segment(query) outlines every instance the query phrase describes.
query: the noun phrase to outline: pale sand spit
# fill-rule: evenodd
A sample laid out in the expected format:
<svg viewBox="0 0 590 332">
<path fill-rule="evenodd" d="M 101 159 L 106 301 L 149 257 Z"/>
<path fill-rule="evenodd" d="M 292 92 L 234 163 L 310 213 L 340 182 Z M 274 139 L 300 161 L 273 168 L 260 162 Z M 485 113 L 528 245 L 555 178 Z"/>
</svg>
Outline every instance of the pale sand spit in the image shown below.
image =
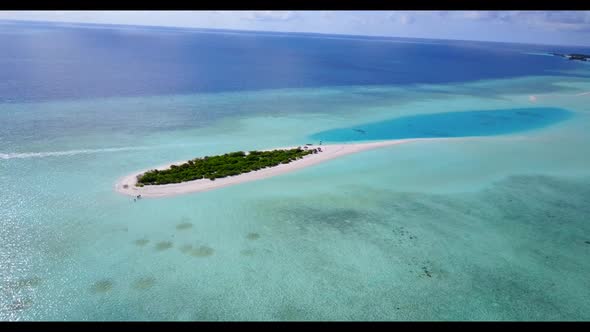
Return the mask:
<svg viewBox="0 0 590 332">
<path fill-rule="evenodd" d="M 377 148 L 419 141 L 458 139 L 461 138 L 420 138 L 416 139 L 402 139 L 363 143 L 343 144 L 316 145 L 308 146 L 309 149 L 319 148 L 323 151 L 316 154 L 305 155 L 302 159 L 296 160 L 287 164 L 282 164 L 277 166 L 223 178 L 219 178 L 214 181 L 207 179 L 202 179 L 180 183 L 161 185 L 147 185 L 143 187 L 136 187 L 137 176 L 149 170 L 144 170 L 131 174 L 120 179 L 115 186 L 115 190 L 120 193 L 131 196 L 139 196 L 149 198 L 165 197 L 184 194 L 207 191 L 241 183 L 263 179 L 279 175 L 314 165 L 336 158 L 346 155 Z M 173 165 L 180 165 L 187 161 L 182 161 L 155 168 L 163 171 Z M 281 149 L 290 149 L 296 147 L 278 148 Z"/>
</svg>

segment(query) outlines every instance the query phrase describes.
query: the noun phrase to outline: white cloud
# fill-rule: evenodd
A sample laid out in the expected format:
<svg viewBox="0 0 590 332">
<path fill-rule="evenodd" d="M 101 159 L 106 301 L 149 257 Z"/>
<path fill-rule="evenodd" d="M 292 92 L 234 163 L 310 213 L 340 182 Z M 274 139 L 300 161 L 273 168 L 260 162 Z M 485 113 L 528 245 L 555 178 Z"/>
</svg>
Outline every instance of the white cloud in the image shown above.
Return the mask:
<svg viewBox="0 0 590 332">
<path fill-rule="evenodd" d="M 577 30 L 581 31 L 590 30 L 590 11 L 449 11 L 443 11 L 438 14 L 445 18 L 464 20 L 483 21 L 493 23 L 509 23 L 517 25 L 525 25 L 533 27 L 554 30 Z"/>
<path fill-rule="evenodd" d="M 518 12 L 512 11 L 441 11 L 438 15 L 445 18 L 456 19 L 462 19 L 478 21 L 497 21 L 504 22 L 508 21 Z"/>
<path fill-rule="evenodd" d="M 324 19 L 330 19 L 336 16 L 334 11 L 322 11 L 321 14 L 321 18 Z"/>
<path fill-rule="evenodd" d="M 528 24 L 549 29 L 556 30 L 588 31 L 590 31 L 590 12 L 574 11 L 554 11 L 552 12 L 521 12 L 514 18 L 525 20 Z"/>
<path fill-rule="evenodd" d="M 416 20 L 415 15 L 414 15 L 410 13 L 406 13 L 394 12 L 396 13 L 391 13 L 388 17 L 390 21 L 392 21 L 397 24 L 406 25 L 414 23 Z"/>
<path fill-rule="evenodd" d="M 262 21 L 290 21 L 299 17 L 298 13 L 294 11 L 254 11 L 254 12 L 247 13 L 247 15 L 243 18 L 247 20 Z"/>
</svg>

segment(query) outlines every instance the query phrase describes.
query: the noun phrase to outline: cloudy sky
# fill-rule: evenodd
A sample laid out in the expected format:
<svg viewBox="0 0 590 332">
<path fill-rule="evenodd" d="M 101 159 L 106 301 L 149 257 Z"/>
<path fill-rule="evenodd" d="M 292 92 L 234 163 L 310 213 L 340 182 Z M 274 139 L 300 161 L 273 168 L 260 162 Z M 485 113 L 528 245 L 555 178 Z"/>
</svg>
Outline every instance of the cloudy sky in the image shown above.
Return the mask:
<svg viewBox="0 0 590 332">
<path fill-rule="evenodd" d="M 0 11 L 0 19 L 118 24 L 168 26 L 249 30 L 306 32 L 428 38 L 476 40 L 590 46 L 590 11 Z"/>
</svg>

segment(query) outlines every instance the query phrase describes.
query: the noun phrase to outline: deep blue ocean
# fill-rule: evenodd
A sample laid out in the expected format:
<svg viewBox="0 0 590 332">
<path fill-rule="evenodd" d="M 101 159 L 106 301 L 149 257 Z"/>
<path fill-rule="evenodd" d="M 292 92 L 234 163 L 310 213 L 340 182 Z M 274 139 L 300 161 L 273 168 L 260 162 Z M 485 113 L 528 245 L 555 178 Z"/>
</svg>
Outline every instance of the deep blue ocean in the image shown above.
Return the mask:
<svg viewBox="0 0 590 332">
<path fill-rule="evenodd" d="M 526 52 L 566 52 L 590 53 L 589 48 L 399 38 L 259 32 L 79 24 L 59 24 L 0 21 L 0 102 L 22 102 L 118 96 L 140 96 L 268 89 L 358 85 L 396 85 L 453 83 L 487 79 L 540 75 L 579 68 L 581 64 L 555 57 L 531 56 Z"/>
</svg>

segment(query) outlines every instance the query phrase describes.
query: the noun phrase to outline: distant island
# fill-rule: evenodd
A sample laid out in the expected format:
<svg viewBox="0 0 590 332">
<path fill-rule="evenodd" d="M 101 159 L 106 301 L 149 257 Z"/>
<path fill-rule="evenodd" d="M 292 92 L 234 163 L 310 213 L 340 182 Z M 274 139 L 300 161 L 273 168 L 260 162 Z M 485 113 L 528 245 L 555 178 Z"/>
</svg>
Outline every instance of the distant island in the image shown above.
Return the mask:
<svg viewBox="0 0 590 332">
<path fill-rule="evenodd" d="M 138 176 L 136 186 L 141 187 L 145 185 L 161 185 L 191 181 L 202 179 L 208 179 L 213 181 L 218 178 L 233 176 L 283 164 L 289 163 L 310 154 L 314 154 L 320 152 L 322 148 L 309 149 L 300 147 L 286 150 L 280 149 L 268 151 L 251 151 L 247 153 L 243 151 L 239 151 L 216 156 L 207 156 L 190 160 L 180 165 L 171 165 L 169 169 L 161 170 L 155 169 L 144 173 Z"/>
<path fill-rule="evenodd" d="M 567 58 L 570 60 L 587 61 L 590 59 L 590 55 L 580 54 L 564 54 L 554 53 L 550 53 L 551 55 L 556 56 Z"/>
</svg>

